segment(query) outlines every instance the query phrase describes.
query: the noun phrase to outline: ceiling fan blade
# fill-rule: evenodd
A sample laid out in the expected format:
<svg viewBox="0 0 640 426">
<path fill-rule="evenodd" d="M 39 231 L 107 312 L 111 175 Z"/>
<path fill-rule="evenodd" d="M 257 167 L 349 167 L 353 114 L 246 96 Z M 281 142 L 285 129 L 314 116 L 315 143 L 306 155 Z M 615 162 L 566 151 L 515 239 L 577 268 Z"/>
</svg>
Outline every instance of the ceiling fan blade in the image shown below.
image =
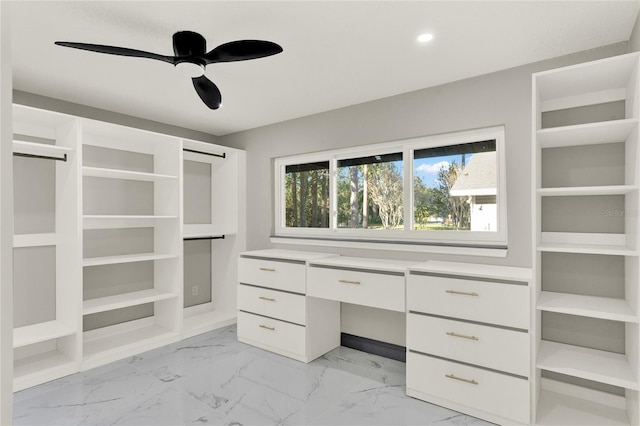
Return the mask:
<svg viewBox="0 0 640 426">
<path fill-rule="evenodd" d="M 124 56 L 144 58 L 153 59 L 175 64 L 175 58 L 171 56 L 166 56 L 148 52 L 133 49 L 111 46 L 82 43 L 56 41 L 55 44 L 61 46 L 96 52 L 101 53 Z"/>
<path fill-rule="evenodd" d="M 257 40 L 240 40 L 222 44 L 201 57 L 209 63 L 226 62 L 240 61 L 261 58 L 277 54 L 283 51 L 282 47 L 275 43 L 267 41 Z"/>
<path fill-rule="evenodd" d="M 211 109 L 218 109 L 220 106 L 222 101 L 221 97 L 221 93 L 217 86 L 210 80 L 204 76 L 200 76 L 192 79 L 194 87 L 197 93 L 203 102 Z"/>
</svg>

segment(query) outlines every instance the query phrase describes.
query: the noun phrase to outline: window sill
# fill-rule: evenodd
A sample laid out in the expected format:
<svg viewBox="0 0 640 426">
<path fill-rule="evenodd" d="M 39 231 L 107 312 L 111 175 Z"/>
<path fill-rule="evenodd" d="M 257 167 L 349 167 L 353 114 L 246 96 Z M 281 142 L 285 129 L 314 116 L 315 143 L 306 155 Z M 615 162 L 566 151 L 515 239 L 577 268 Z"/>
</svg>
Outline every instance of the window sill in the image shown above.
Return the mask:
<svg viewBox="0 0 640 426">
<path fill-rule="evenodd" d="M 278 244 L 301 245 L 346 248 L 353 248 L 375 250 L 382 250 L 412 252 L 444 254 L 504 258 L 507 256 L 508 250 L 506 246 L 491 246 L 485 245 L 481 246 L 448 244 L 444 243 L 428 243 L 404 241 L 382 240 L 370 240 L 323 238 L 299 237 L 285 236 L 270 236 L 271 243 Z"/>
</svg>

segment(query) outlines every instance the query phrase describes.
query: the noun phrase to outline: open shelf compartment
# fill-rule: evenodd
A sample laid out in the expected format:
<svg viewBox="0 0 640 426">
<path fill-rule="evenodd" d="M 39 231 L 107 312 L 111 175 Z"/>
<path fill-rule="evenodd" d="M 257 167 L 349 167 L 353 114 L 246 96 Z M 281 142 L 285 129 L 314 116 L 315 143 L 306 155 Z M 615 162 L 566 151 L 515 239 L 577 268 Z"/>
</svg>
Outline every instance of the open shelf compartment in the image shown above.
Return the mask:
<svg viewBox="0 0 640 426">
<path fill-rule="evenodd" d="M 87 315 L 102 312 L 159 301 L 178 297 L 176 293 L 154 289 L 133 292 L 87 300 L 83 301 L 83 315 Z"/>
<path fill-rule="evenodd" d="M 567 126 L 551 128 L 541 129 L 537 131 L 537 136 L 539 144 L 541 148 L 548 148 L 587 145 L 609 143 L 624 142 L 637 127 L 638 123 L 638 119 L 622 119 L 609 121 Z"/>
<path fill-rule="evenodd" d="M 626 300 L 607 297 L 601 297 L 562 293 L 556 292 L 542 291 L 537 301 L 537 309 L 543 311 L 555 312 L 567 314 L 625 322 L 638 323 L 638 315 L 635 313 Z"/>
<path fill-rule="evenodd" d="M 537 356 L 537 368 L 620 387 L 627 389 L 638 391 L 639 387 L 637 378 L 626 356 L 614 353 L 543 340 L 540 344 Z"/>
<path fill-rule="evenodd" d="M 136 354 L 178 341 L 181 337 L 179 332 L 163 326 L 153 317 L 143 319 L 90 331 L 84 333 L 83 346 L 83 368 L 88 369 Z"/>
<path fill-rule="evenodd" d="M 17 391 L 71 374 L 79 371 L 77 335 L 74 331 L 73 333 L 44 341 L 35 342 L 32 338 L 29 344 L 14 348 L 14 373 L 13 390 Z M 25 343 L 24 336 L 19 336 L 20 343 Z M 42 335 L 36 340 L 42 340 Z M 48 337 L 54 336 L 51 333 Z"/>
<path fill-rule="evenodd" d="M 542 389 L 540 392 L 536 424 L 542 426 L 565 425 L 588 426 L 631 426 L 624 408 L 608 405 L 578 397 L 565 394 L 546 389 Z"/>
<path fill-rule="evenodd" d="M 76 332 L 75 328 L 57 320 L 20 327 L 14 329 L 13 344 L 14 348 L 22 347 L 75 334 Z"/>
<path fill-rule="evenodd" d="M 166 259 L 176 258 L 179 256 L 174 254 L 152 253 L 136 253 L 138 254 L 133 254 L 110 256 L 95 257 L 83 259 L 83 266 L 87 267 L 92 266 L 115 264 L 138 262 L 161 260 Z"/>
</svg>

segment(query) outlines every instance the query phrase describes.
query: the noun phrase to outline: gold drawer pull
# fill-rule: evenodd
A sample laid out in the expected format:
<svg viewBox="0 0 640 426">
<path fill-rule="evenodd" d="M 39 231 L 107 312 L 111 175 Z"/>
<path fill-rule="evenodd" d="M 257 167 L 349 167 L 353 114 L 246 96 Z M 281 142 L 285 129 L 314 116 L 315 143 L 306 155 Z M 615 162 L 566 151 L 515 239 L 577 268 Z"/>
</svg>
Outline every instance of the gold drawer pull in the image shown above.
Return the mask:
<svg viewBox="0 0 640 426">
<path fill-rule="evenodd" d="M 277 301 L 273 298 L 266 297 L 262 296 L 259 296 L 259 299 L 267 301 L 273 302 Z"/>
<path fill-rule="evenodd" d="M 265 325 L 261 325 L 263 324 L 259 325 L 260 328 L 266 329 L 271 331 L 275 331 L 275 328 L 274 327 L 270 327 Z"/>
<path fill-rule="evenodd" d="M 445 374 L 445 377 L 456 380 L 471 384 L 476 385 L 480 384 L 477 381 L 470 379 L 461 378 L 456 376 L 452 374 Z"/>
<path fill-rule="evenodd" d="M 461 295 L 474 296 L 479 296 L 479 294 L 474 292 L 465 292 L 453 290 L 446 290 L 446 293 Z"/>
<path fill-rule="evenodd" d="M 272 268 L 260 267 L 259 270 L 264 271 L 271 272 L 275 272 L 276 270 Z"/>
<path fill-rule="evenodd" d="M 447 332 L 445 333 L 449 336 L 463 338 L 472 340 L 477 341 L 480 339 L 475 336 L 471 336 L 458 334 L 454 332 Z"/>
<path fill-rule="evenodd" d="M 339 280 L 340 283 L 351 284 L 360 285 L 361 283 L 360 281 L 344 280 L 340 279 L 342 280 Z"/>
</svg>

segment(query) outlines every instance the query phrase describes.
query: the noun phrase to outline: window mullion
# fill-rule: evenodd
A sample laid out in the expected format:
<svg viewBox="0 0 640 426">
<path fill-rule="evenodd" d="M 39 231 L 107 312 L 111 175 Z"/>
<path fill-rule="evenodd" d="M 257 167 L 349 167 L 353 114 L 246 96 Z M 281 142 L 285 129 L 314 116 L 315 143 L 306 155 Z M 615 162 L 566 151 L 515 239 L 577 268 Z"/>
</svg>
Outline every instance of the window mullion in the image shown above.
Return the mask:
<svg viewBox="0 0 640 426">
<path fill-rule="evenodd" d="M 413 194 L 413 151 L 406 145 L 403 150 L 403 213 L 404 231 L 407 232 L 414 229 L 414 223 L 413 207 L 414 203 Z"/>
<path fill-rule="evenodd" d="M 330 229 L 334 232 L 337 228 L 337 213 L 338 209 L 337 202 L 337 161 L 335 157 L 330 160 L 329 165 L 330 189 L 330 200 L 329 204 L 330 210 Z"/>
</svg>

